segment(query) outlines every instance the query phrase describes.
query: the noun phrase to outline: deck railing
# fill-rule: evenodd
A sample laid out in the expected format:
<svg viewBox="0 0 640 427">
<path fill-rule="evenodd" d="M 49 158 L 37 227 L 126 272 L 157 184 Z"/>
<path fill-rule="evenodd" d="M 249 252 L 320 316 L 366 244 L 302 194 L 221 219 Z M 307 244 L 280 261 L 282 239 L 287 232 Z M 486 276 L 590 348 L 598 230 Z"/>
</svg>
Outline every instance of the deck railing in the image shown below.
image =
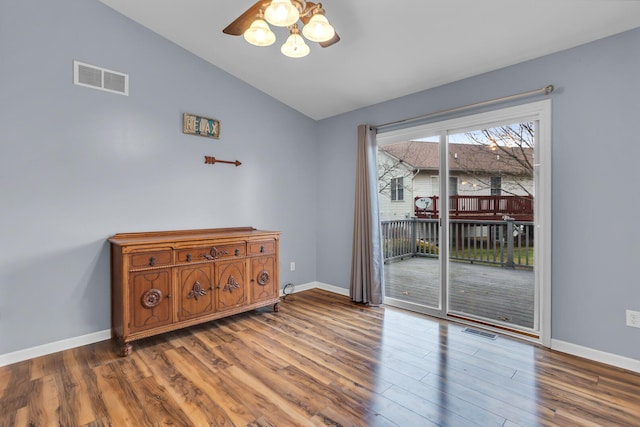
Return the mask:
<svg viewBox="0 0 640 427">
<path fill-rule="evenodd" d="M 533 223 L 528 221 L 518 221 L 508 218 L 500 221 L 462 220 L 450 220 L 449 229 L 449 258 L 456 261 L 497 265 L 508 268 L 534 268 L 533 249 Z M 439 220 L 413 218 L 404 220 L 381 221 L 384 257 L 385 261 L 400 258 L 417 256 L 438 257 L 441 243 L 439 237 Z"/>
<path fill-rule="evenodd" d="M 505 215 L 521 220 L 530 221 L 533 217 L 534 202 L 532 196 L 514 196 L 508 195 L 492 196 L 488 195 L 482 196 L 461 195 L 449 196 L 449 205 L 448 207 L 450 218 L 465 219 L 474 219 L 493 220 L 502 218 Z M 442 202 L 437 195 L 426 198 L 432 200 L 426 209 L 415 208 L 414 215 L 418 218 L 438 219 Z"/>
</svg>

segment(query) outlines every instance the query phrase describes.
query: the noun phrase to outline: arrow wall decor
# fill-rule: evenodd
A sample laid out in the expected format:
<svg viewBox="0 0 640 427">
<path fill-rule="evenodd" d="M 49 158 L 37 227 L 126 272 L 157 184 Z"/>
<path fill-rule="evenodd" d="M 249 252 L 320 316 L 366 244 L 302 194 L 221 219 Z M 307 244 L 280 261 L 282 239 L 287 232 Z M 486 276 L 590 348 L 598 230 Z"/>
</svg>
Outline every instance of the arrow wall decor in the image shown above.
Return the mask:
<svg viewBox="0 0 640 427">
<path fill-rule="evenodd" d="M 212 156 L 204 156 L 205 158 L 205 164 L 210 164 L 221 163 L 232 164 L 236 166 L 236 167 L 241 165 L 242 164 L 240 161 L 236 160 L 235 161 L 219 160 Z"/>
</svg>

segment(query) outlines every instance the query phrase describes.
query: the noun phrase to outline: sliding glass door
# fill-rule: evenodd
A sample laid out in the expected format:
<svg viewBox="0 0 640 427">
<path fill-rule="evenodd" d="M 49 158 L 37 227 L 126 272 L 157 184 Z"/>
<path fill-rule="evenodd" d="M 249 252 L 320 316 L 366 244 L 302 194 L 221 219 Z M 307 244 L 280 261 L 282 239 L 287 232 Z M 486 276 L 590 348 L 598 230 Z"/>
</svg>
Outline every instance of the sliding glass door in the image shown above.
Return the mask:
<svg viewBox="0 0 640 427">
<path fill-rule="evenodd" d="M 395 131 L 378 135 L 380 175 L 380 208 L 385 256 L 385 303 L 441 317 L 479 324 L 530 337 L 548 345 L 550 326 L 550 232 L 550 149 L 549 104 L 542 102 Z M 386 182 L 395 183 L 390 190 L 385 194 Z"/>
</svg>

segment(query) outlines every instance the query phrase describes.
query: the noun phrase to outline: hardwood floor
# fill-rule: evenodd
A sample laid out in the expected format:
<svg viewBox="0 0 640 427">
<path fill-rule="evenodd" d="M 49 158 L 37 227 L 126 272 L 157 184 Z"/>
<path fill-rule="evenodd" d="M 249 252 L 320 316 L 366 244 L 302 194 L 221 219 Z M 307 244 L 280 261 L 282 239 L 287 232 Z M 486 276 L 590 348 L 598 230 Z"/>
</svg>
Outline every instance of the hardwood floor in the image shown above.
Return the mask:
<svg viewBox="0 0 640 427">
<path fill-rule="evenodd" d="M 131 357 L 119 358 L 109 340 L 0 368 L 0 426 L 290 426 L 305 425 L 338 426 L 542 426 L 638 426 L 640 422 L 640 375 L 541 348 L 506 337 L 490 340 L 462 332 L 460 325 L 392 308 L 371 308 L 351 303 L 349 298 L 314 289 L 286 297 L 278 313 L 262 309 L 136 342 Z"/>
</svg>

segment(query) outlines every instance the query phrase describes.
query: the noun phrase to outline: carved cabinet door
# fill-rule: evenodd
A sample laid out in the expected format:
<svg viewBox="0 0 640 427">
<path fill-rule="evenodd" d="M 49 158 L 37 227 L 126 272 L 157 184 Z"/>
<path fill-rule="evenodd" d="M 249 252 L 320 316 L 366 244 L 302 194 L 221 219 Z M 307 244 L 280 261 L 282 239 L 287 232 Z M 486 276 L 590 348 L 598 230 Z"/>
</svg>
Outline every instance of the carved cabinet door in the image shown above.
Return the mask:
<svg viewBox="0 0 640 427">
<path fill-rule="evenodd" d="M 245 260 L 239 260 L 235 261 L 221 261 L 216 263 L 215 271 L 216 305 L 217 311 L 222 311 L 243 305 L 247 302 L 246 285 L 246 264 Z"/>
<path fill-rule="evenodd" d="M 177 270 L 177 282 L 179 289 L 178 320 L 184 320 L 204 315 L 213 312 L 214 308 L 214 290 L 212 278 L 212 264 L 201 264 L 196 266 L 182 267 Z"/>
<path fill-rule="evenodd" d="M 128 326 L 132 332 L 148 329 L 172 323 L 172 310 L 170 298 L 171 282 L 171 269 L 160 269 L 158 270 L 131 273 L 130 280 L 130 302 L 131 318 Z"/>
<path fill-rule="evenodd" d="M 276 297 L 278 288 L 277 285 L 277 280 L 274 276 L 275 268 L 275 258 L 271 256 L 267 257 L 251 258 L 251 277 L 250 281 L 251 293 L 251 302 L 255 302 Z"/>
</svg>

